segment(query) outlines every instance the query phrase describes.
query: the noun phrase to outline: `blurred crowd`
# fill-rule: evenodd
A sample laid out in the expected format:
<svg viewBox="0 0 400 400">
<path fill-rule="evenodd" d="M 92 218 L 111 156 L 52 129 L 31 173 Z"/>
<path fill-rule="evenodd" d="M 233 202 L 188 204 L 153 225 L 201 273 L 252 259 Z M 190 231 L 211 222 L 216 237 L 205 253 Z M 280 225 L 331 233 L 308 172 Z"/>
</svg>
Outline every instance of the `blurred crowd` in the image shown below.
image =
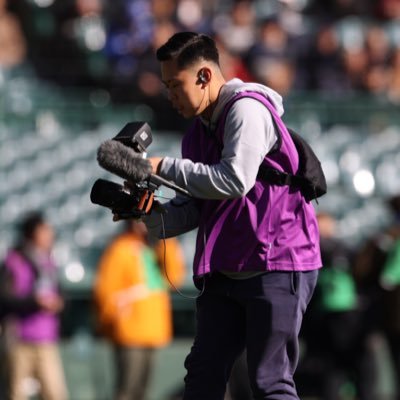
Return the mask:
<svg viewBox="0 0 400 400">
<path fill-rule="evenodd" d="M 321 2 L 317 0 L 226 0 L 217 2 L 209 0 L 117 0 L 110 2 L 94 0 L 0 0 L 0 65 L 6 68 L 25 62 L 30 63 L 37 76 L 57 82 L 62 85 L 81 86 L 99 86 L 108 90 L 115 102 L 144 101 L 156 109 L 166 106 L 154 52 L 173 32 L 182 30 L 199 31 L 212 35 L 218 42 L 221 55 L 221 63 L 227 79 L 237 76 L 245 81 L 255 80 L 272 87 L 285 96 L 295 92 L 312 91 L 328 92 L 339 97 L 357 92 L 372 94 L 386 101 L 400 103 L 400 3 L 396 0 L 332 0 Z"/>
</svg>

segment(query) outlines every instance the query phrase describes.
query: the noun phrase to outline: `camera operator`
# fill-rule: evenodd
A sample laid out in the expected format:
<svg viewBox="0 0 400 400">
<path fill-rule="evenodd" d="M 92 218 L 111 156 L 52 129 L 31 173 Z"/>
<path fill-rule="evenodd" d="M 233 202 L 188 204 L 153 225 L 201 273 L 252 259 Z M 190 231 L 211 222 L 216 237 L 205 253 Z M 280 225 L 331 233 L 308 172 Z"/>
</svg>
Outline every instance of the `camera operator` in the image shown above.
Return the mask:
<svg viewBox="0 0 400 400">
<path fill-rule="evenodd" d="M 293 377 L 299 357 L 298 336 L 303 316 L 314 289 L 321 264 L 318 228 L 313 205 L 305 200 L 300 191 L 286 185 L 272 185 L 256 177 L 262 163 L 293 173 L 297 171 L 299 158 L 293 142 L 279 117 L 283 112 L 282 97 L 271 89 L 257 83 L 244 83 L 237 78 L 226 82 L 219 66 L 219 55 L 214 41 L 206 35 L 188 32 L 174 34 L 156 53 L 161 65 L 162 78 L 173 106 L 185 118 L 196 118 L 182 141 L 182 159 L 167 157 L 149 159 L 154 173 L 188 190 L 193 197 L 178 196 L 165 205 L 166 212 L 161 215 L 155 210 L 144 218 L 149 230 L 160 237 L 176 236 L 198 227 L 198 233 L 193 269 L 195 286 L 201 291 L 197 299 L 197 331 L 192 349 L 185 362 L 186 370 L 184 400 L 223 399 L 232 366 L 236 358 L 246 349 L 250 382 L 254 399 L 292 400 L 299 399 Z M 275 112 L 267 108 L 266 101 L 272 103 Z"/>
</svg>

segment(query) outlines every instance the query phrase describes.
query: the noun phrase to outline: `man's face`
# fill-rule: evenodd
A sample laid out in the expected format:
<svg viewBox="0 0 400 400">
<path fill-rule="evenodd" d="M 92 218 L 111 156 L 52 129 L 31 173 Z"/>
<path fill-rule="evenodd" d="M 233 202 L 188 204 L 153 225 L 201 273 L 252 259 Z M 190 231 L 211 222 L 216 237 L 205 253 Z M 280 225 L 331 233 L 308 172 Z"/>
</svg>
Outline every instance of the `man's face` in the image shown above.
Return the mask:
<svg viewBox="0 0 400 400">
<path fill-rule="evenodd" d="M 206 103 L 204 85 L 199 81 L 198 72 L 200 68 L 196 68 L 196 65 L 188 67 L 187 69 L 178 69 L 174 60 L 161 62 L 161 70 L 162 80 L 168 91 L 168 96 L 174 108 L 185 118 L 190 118 L 199 115 L 204 109 Z"/>
<path fill-rule="evenodd" d="M 55 237 L 55 233 L 51 225 L 47 223 L 43 223 L 39 225 L 38 225 L 34 231 L 32 239 L 33 244 L 42 250 L 46 251 L 50 251 L 53 245 Z"/>
</svg>

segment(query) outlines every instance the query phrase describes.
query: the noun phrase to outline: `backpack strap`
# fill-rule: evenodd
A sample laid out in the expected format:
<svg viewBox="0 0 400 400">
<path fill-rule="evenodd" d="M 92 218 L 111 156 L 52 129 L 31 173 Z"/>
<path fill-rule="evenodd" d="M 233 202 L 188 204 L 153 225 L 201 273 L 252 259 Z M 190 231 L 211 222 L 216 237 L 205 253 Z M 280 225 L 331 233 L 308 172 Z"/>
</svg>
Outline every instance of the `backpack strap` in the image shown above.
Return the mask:
<svg viewBox="0 0 400 400">
<path fill-rule="evenodd" d="M 261 164 L 258 171 L 257 178 L 267 181 L 274 185 L 281 186 L 287 185 L 288 186 L 296 186 L 300 187 L 305 183 L 305 178 L 300 176 L 280 171 L 272 167 L 266 167 L 265 165 Z"/>
</svg>

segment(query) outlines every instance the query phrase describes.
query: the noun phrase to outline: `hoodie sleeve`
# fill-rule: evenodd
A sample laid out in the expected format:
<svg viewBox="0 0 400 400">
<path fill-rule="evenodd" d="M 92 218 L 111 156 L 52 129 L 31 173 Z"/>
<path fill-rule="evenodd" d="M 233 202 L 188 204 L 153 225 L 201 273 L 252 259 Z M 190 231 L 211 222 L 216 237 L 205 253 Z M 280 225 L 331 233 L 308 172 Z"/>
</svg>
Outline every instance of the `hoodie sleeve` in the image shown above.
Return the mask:
<svg viewBox="0 0 400 400">
<path fill-rule="evenodd" d="M 156 209 L 150 214 L 143 217 L 143 221 L 146 225 L 151 238 L 157 238 L 157 239 L 174 237 L 190 231 L 198 227 L 199 215 L 197 200 L 178 195 L 173 199 L 162 205 L 163 213 Z"/>
<path fill-rule="evenodd" d="M 243 98 L 234 103 L 228 113 L 225 126 L 221 159 L 218 164 L 210 165 L 192 162 L 191 160 L 165 157 L 160 167 L 159 173 L 162 177 L 172 180 L 178 185 L 187 189 L 194 197 L 208 199 L 220 199 L 242 197 L 254 186 L 259 167 L 265 156 L 273 146 L 276 141 L 276 134 L 271 115 L 263 104 L 252 98 Z"/>
</svg>

